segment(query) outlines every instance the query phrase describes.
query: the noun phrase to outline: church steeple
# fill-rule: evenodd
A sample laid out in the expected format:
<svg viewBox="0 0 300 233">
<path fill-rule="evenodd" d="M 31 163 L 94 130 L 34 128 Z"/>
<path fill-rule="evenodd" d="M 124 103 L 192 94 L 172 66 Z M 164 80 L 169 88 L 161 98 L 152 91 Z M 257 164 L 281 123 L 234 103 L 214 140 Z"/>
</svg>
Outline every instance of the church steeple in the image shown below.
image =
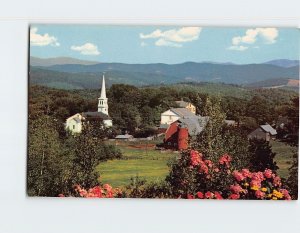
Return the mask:
<svg viewBox="0 0 300 233">
<path fill-rule="evenodd" d="M 100 97 L 98 99 L 98 112 L 101 112 L 107 115 L 108 115 L 108 99 L 106 98 L 106 94 L 105 79 L 104 74 L 102 80 L 102 85 Z"/>
</svg>

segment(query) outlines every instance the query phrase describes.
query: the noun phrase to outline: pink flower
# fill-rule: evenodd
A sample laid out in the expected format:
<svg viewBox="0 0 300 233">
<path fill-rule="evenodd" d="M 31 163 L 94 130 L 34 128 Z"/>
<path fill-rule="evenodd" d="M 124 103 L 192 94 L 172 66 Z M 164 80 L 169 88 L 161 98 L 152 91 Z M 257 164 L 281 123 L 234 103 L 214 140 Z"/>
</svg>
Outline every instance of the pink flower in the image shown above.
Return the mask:
<svg viewBox="0 0 300 233">
<path fill-rule="evenodd" d="M 219 168 L 215 168 L 214 171 L 218 173 L 220 171 Z"/>
<path fill-rule="evenodd" d="M 252 173 L 247 169 L 242 169 L 242 174 L 244 177 L 251 178 L 252 177 Z"/>
<path fill-rule="evenodd" d="M 259 181 L 260 181 L 260 182 L 264 180 L 264 174 L 261 172 L 255 172 L 257 173 L 252 173 L 252 180 Z"/>
<path fill-rule="evenodd" d="M 204 197 L 203 193 L 201 192 L 197 192 L 197 196 L 199 199 L 203 199 Z"/>
<path fill-rule="evenodd" d="M 255 193 L 255 196 L 259 199 L 263 199 L 265 197 L 265 193 L 259 190 L 258 189 Z"/>
<path fill-rule="evenodd" d="M 223 199 L 223 198 L 219 192 L 215 192 L 214 194 L 215 198 L 219 200 Z"/>
<path fill-rule="evenodd" d="M 109 184 L 105 184 L 104 183 L 103 188 L 109 192 L 113 189 L 112 188 Z"/>
<path fill-rule="evenodd" d="M 65 197 L 64 194 L 59 194 L 58 197 Z"/>
<path fill-rule="evenodd" d="M 211 160 L 204 160 L 205 164 L 210 168 L 212 168 L 213 164 Z"/>
<path fill-rule="evenodd" d="M 250 186 L 253 187 L 255 187 L 260 188 L 261 186 L 261 181 L 259 180 L 253 180 L 250 182 Z"/>
<path fill-rule="evenodd" d="M 223 165 L 227 165 L 225 166 L 228 167 L 230 166 L 231 157 L 227 154 L 224 154 L 219 160 L 219 164 Z"/>
<path fill-rule="evenodd" d="M 235 200 L 240 198 L 240 195 L 238 194 L 231 194 L 228 198 L 228 199 L 232 199 Z"/>
<path fill-rule="evenodd" d="M 267 178 L 272 178 L 272 170 L 268 169 L 267 168 L 264 172 L 264 176 Z"/>
<path fill-rule="evenodd" d="M 202 161 L 202 153 L 201 155 L 198 151 L 192 150 L 190 152 L 190 156 L 191 164 L 192 166 L 196 166 L 200 164 Z"/>
<path fill-rule="evenodd" d="M 284 189 L 283 189 L 278 190 L 282 193 L 286 201 L 287 200 L 291 200 L 291 195 L 290 197 L 288 190 Z"/>
<path fill-rule="evenodd" d="M 208 168 L 205 164 L 201 164 L 200 169 L 199 167 L 199 172 L 201 172 L 205 174 L 208 174 Z"/>
<path fill-rule="evenodd" d="M 241 186 L 237 184 L 238 185 L 232 185 L 231 184 L 230 189 L 233 193 L 238 194 L 243 190 Z"/>
<path fill-rule="evenodd" d="M 234 178 L 238 181 L 239 181 L 239 182 L 244 180 L 245 178 L 242 173 L 238 172 L 239 171 L 234 171 L 233 174 Z"/>
<path fill-rule="evenodd" d="M 209 191 L 205 193 L 205 196 L 208 200 L 209 199 L 213 198 L 213 193 Z"/>
<path fill-rule="evenodd" d="M 276 176 L 273 180 L 273 182 L 274 186 L 278 186 L 279 188 L 281 185 L 281 178 L 278 176 Z"/>
</svg>

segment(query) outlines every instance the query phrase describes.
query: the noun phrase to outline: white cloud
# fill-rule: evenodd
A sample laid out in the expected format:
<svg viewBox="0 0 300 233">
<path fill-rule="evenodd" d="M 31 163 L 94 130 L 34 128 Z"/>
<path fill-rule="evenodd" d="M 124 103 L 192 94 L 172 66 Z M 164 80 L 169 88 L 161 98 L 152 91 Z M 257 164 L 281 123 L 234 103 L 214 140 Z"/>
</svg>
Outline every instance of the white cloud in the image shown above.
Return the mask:
<svg viewBox="0 0 300 233">
<path fill-rule="evenodd" d="M 155 44 L 157 46 L 162 46 L 177 47 L 182 47 L 182 44 L 172 42 L 168 41 L 167 41 L 164 39 L 160 39 L 156 41 Z"/>
<path fill-rule="evenodd" d="M 86 44 L 79 46 L 71 46 L 71 50 L 78 51 L 82 54 L 85 55 L 99 55 L 100 53 L 97 46 L 91 43 L 86 43 Z"/>
<path fill-rule="evenodd" d="M 38 29 L 38 28 L 35 27 L 30 29 L 30 44 L 34 46 L 45 46 L 49 45 L 56 46 L 60 46 L 56 37 L 52 36 L 51 36 L 47 33 L 46 33 L 43 35 L 37 33 Z"/>
<path fill-rule="evenodd" d="M 158 29 L 149 34 L 146 34 L 140 33 L 140 38 L 143 39 L 158 39 L 155 43 L 155 45 L 160 46 L 161 46 L 182 47 L 182 43 L 190 42 L 198 39 L 201 31 L 203 29 L 200 27 L 182 27 L 182 28 L 175 30 L 177 29 L 165 30 L 167 31 L 162 31 Z"/>
<path fill-rule="evenodd" d="M 228 48 L 241 48 L 246 46 L 241 46 L 244 44 L 255 44 L 253 43 L 257 42 L 258 38 L 261 38 L 264 43 L 267 44 L 271 44 L 275 43 L 279 33 L 278 34 L 278 30 L 275 28 L 256 28 L 254 29 L 250 29 L 246 30 L 245 35 L 241 36 L 237 36 L 232 38 L 232 46 Z M 235 49 L 242 51 L 246 49 Z"/>
</svg>

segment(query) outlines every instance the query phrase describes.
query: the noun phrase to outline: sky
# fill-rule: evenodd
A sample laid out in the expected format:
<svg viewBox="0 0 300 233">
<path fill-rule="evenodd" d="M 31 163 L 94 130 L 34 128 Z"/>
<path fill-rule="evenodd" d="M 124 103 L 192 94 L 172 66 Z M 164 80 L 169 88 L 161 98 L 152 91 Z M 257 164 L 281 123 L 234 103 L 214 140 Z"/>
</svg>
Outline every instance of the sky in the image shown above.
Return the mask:
<svg viewBox="0 0 300 233">
<path fill-rule="evenodd" d="M 30 55 L 41 58 L 64 57 L 71 57 L 86 60 L 102 62 L 117 62 L 133 64 L 159 63 L 176 64 L 190 61 L 195 62 L 230 62 L 240 64 L 260 63 L 276 59 L 299 59 L 300 49 L 300 30 L 295 28 L 278 28 L 270 27 L 266 28 L 256 27 L 238 28 L 240 27 L 217 27 L 161 26 L 114 26 L 92 25 L 45 25 L 39 24 L 30 26 Z"/>
</svg>

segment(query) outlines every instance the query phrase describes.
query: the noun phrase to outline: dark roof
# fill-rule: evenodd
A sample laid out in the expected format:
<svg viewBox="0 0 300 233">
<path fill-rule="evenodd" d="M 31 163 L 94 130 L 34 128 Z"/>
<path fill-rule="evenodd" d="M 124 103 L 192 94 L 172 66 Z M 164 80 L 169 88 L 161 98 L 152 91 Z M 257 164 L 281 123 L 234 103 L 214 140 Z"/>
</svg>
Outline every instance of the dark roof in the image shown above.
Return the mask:
<svg viewBox="0 0 300 233">
<path fill-rule="evenodd" d="M 86 117 L 86 120 L 105 120 L 112 119 L 109 116 L 101 112 L 83 112 L 82 115 L 85 119 Z"/>
<path fill-rule="evenodd" d="M 268 124 L 264 125 L 260 125 L 260 129 L 261 128 L 266 132 L 268 132 L 273 136 L 277 134 L 277 131 L 272 127 Z"/>
<path fill-rule="evenodd" d="M 182 118 L 196 118 L 199 117 L 187 109 L 185 108 L 171 108 L 170 110 Z"/>
</svg>

